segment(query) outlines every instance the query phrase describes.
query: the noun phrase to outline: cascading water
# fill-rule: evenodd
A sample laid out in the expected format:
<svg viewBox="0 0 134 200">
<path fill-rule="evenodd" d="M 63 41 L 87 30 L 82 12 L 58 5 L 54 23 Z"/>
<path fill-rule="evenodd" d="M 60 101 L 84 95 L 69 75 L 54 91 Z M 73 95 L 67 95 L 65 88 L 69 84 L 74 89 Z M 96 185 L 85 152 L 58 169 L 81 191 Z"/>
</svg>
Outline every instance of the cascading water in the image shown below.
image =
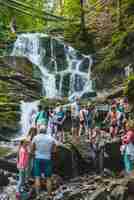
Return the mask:
<svg viewBox="0 0 134 200">
<path fill-rule="evenodd" d="M 21 122 L 20 120 L 21 128 L 21 135 L 25 135 L 28 134 L 29 129 L 32 127 L 32 123 L 34 122 L 34 117 L 36 114 L 38 110 L 39 101 L 30 102 L 26 102 L 22 101 L 21 104 Z"/>
<path fill-rule="evenodd" d="M 49 98 L 64 97 L 69 97 L 70 100 L 77 96 L 82 97 L 85 93 L 89 93 L 93 92 L 92 86 L 92 82 L 90 78 L 92 62 L 91 56 L 82 55 L 77 51 L 71 47 L 66 45 L 61 41 L 59 39 L 53 38 L 41 33 L 31 33 L 29 34 L 23 34 L 19 35 L 15 43 L 12 55 L 17 56 L 25 56 L 34 64 L 40 69 L 43 86 L 43 94 Z"/>
</svg>

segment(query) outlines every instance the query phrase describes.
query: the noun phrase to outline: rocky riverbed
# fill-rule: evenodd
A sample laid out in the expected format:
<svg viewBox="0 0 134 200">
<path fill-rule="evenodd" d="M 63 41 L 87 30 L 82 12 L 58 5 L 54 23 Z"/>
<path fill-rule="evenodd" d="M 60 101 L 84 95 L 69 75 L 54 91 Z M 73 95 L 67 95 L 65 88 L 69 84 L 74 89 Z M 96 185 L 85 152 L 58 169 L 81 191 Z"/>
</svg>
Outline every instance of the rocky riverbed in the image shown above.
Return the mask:
<svg viewBox="0 0 134 200">
<path fill-rule="evenodd" d="M 108 172 L 109 171 L 104 171 L 104 172 L 102 176 L 93 174 L 88 174 L 71 179 L 67 182 L 63 181 L 59 177 L 55 175 L 53 179 L 53 192 L 52 199 L 55 200 L 86 200 L 133 200 L 134 198 L 134 175 L 132 172 L 131 176 L 125 177 L 118 177 L 110 176 Z M 15 174 L 6 173 L 6 177 L 8 175 L 9 183 L 5 188 L 6 193 L 10 196 L 10 200 L 15 200 L 16 178 Z M 41 200 L 48 199 L 47 193 L 45 189 L 45 188 L 41 190 L 40 197 Z M 32 199 L 36 199 L 36 196 L 35 198 L 33 197 Z M 3 178 L 2 181 L 4 180 Z"/>
<path fill-rule="evenodd" d="M 89 141 L 82 136 L 79 144 L 73 144 L 69 141 L 63 145 L 59 145 L 57 154 L 55 158 L 55 174 L 57 174 L 53 176 L 53 199 L 56 200 L 60 199 L 67 200 L 71 200 L 75 199 L 79 200 L 81 199 L 88 200 L 131 200 L 130 197 L 134 190 L 134 178 L 133 174 L 129 177 L 121 177 L 122 165 L 121 166 L 120 143 L 120 137 L 113 139 L 109 138 L 109 134 L 104 134 L 106 135 L 101 135 L 101 138 L 98 143 L 100 147 L 98 154 L 98 161 L 97 168 L 98 166 L 97 175 L 94 169 L 93 163 L 90 156 L 90 145 Z M 6 171 L 6 179 L 8 176 L 9 182 L 5 188 L 11 199 L 11 200 L 15 200 L 15 192 L 17 180 L 17 175 L 16 166 L 13 154 L 15 153 L 12 151 L 11 155 L 4 155 L 3 158 L 7 162 L 0 161 L 0 167 L 3 168 L 4 172 Z M 47 193 L 44 187 L 40 194 L 41 195 L 40 199 L 47 199 Z M 14 147 L 9 143 L 1 143 L 1 147 Z M 10 148 L 13 150 L 16 148 Z"/>
</svg>

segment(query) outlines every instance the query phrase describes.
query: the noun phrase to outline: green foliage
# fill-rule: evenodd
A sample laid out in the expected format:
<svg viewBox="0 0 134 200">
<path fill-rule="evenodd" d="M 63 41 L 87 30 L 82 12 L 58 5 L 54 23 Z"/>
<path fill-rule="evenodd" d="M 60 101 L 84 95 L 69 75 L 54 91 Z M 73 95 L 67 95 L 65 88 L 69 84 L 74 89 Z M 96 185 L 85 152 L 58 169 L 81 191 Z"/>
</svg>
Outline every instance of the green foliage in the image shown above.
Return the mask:
<svg viewBox="0 0 134 200">
<path fill-rule="evenodd" d="M 124 92 L 125 94 L 128 98 L 131 103 L 134 104 L 134 75 L 131 75 L 128 79 L 125 84 L 126 84 L 125 91 Z"/>
<path fill-rule="evenodd" d="M 27 30 L 43 30 L 43 29 L 45 22 L 42 20 L 35 18 L 34 15 L 35 14 L 34 9 L 35 9 L 41 10 L 42 12 L 43 4 L 44 0 L 37 1 L 33 0 L 19 0 L 18 3 L 24 3 L 32 8 L 34 8 L 31 11 L 27 10 L 29 9 L 22 6 L 18 6 L 18 4 L 11 4 L 5 0 L 5 2 L 7 2 L 7 5 L 9 4 L 9 7 L 0 5 L 0 9 L 3 11 L 0 14 L 0 18 L 3 23 L 9 28 L 10 23 L 13 17 L 14 18 L 15 16 L 17 28 L 18 33 L 19 32 L 25 32 Z M 31 12 L 29 13 L 33 16 L 29 16 L 23 13 L 23 10 L 25 12 Z M 19 8 L 21 11 L 14 9 L 15 8 Z M 14 7 L 10 7 L 10 5 L 12 6 Z"/>
<path fill-rule="evenodd" d="M 71 20 L 75 20 L 75 22 L 78 18 L 79 19 L 81 13 L 80 0 L 76 0 L 74 1 L 70 0 L 66 0 L 64 6 L 64 15 L 66 16 Z"/>
</svg>

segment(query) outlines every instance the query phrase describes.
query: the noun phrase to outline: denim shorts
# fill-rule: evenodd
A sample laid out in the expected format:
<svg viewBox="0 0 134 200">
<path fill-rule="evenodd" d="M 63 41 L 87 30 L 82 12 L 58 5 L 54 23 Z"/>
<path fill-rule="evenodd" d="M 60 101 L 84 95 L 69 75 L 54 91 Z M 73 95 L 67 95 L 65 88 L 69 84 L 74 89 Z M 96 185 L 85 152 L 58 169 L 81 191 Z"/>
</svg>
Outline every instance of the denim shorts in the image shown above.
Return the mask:
<svg viewBox="0 0 134 200">
<path fill-rule="evenodd" d="M 52 175 L 52 161 L 51 160 L 41 159 L 35 159 L 34 162 L 33 166 L 34 174 L 35 177 L 41 177 L 42 173 L 43 175 L 44 173 L 45 177 L 51 177 Z"/>
</svg>

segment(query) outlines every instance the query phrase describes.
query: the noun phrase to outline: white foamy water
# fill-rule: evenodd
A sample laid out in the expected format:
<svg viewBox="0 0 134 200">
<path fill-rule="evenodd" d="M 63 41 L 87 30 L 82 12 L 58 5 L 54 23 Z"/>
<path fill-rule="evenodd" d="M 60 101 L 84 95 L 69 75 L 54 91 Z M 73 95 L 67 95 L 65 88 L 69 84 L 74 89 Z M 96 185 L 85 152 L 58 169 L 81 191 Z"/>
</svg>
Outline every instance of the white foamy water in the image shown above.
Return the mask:
<svg viewBox="0 0 134 200">
<path fill-rule="evenodd" d="M 82 97 L 84 93 L 93 92 L 92 86 L 91 73 L 92 59 L 90 55 L 85 55 L 81 54 L 76 50 L 70 46 L 65 45 L 63 42 L 58 39 L 48 37 L 47 35 L 40 33 L 28 33 L 26 34 L 20 34 L 16 40 L 12 54 L 14 56 L 22 56 L 26 57 L 34 64 L 38 67 L 41 72 L 41 75 L 43 86 L 44 95 L 50 98 L 62 97 L 67 96 L 71 99 L 77 96 Z M 67 90 L 66 92 L 65 94 L 65 90 Z"/>
</svg>

